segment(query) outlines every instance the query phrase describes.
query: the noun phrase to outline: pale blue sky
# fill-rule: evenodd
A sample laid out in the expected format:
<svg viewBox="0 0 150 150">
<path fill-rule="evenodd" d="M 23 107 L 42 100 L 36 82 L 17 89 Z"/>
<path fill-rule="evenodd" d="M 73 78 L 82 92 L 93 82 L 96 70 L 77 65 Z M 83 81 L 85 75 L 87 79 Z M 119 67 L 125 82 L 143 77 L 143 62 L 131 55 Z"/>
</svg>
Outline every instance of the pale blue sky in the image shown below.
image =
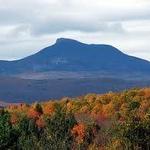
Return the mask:
<svg viewBox="0 0 150 150">
<path fill-rule="evenodd" d="M 148 0 L 0 0 L 0 59 L 8 59 L 6 60 L 18 59 L 27 56 L 36 52 L 42 48 L 49 45 L 53 44 L 57 38 L 62 37 L 71 38 L 79 40 L 83 42 L 89 43 L 110 44 L 118 48 L 124 52 L 128 54 L 150 60 L 150 1 Z"/>
</svg>

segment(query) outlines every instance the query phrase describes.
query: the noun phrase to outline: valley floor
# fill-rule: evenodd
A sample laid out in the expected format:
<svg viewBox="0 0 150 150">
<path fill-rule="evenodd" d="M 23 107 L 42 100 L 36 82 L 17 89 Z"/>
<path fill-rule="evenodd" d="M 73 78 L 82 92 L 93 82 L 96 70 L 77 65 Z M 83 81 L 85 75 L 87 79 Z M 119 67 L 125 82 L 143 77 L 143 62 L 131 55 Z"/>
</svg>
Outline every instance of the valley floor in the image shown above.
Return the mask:
<svg viewBox="0 0 150 150">
<path fill-rule="evenodd" d="M 70 97 L 74 97 L 87 94 L 88 93 L 105 93 L 111 91 L 115 92 L 136 87 L 146 87 L 150 86 L 150 80 L 134 80 L 114 78 L 103 77 L 95 78 L 97 77 L 89 78 L 71 78 L 65 79 L 67 78 L 47 79 L 34 80 L 32 79 L 24 79 L 13 77 L 0 77 L 0 100 L 3 101 L 10 103 L 17 103 L 24 102 L 31 103 L 35 101 L 38 101 L 50 99 L 56 99 L 67 96 Z"/>
</svg>

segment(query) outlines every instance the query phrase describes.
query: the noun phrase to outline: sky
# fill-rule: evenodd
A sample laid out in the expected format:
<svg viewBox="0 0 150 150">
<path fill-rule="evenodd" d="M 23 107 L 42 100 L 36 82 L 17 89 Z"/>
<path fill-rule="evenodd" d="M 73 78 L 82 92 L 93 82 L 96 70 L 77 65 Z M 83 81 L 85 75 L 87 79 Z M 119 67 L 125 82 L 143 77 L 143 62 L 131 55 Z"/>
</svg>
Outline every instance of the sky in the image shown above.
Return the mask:
<svg viewBox="0 0 150 150">
<path fill-rule="evenodd" d="M 47 46 L 49 46 L 55 43 L 56 39 L 61 37 L 75 39 L 88 44 L 92 43 L 99 44 L 109 44 L 115 46 L 123 52 L 127 54 L 139 57 L 150 61 L 150 0 L 0 0 L 0 60 L 11 60 L 20 59 L 35 53 Z"/>
</svg>

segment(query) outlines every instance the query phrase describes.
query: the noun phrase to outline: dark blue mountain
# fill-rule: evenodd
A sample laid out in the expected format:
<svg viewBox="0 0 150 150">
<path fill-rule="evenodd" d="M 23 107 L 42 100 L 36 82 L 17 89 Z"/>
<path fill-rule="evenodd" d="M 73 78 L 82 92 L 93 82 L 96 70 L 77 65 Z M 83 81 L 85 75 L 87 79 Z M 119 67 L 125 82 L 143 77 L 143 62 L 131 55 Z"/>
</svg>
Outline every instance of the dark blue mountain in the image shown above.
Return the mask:
<svg viewBox="0 0 150 150">
<path fill-rule="evenodd" d="M 44 49 L 35 54 L 17 61 L 0 61 L 0 99 L 5 100 L 9 102 L 18 102 L 22 99 L 27 102 L 32 102 L 35 100 L 37 100 L 53 98 L 53 99 L 58 98 L 65 96 L 77 96 L 89 93 L 102 93 L 110 91 L 117 91 L 134 87 L 141 87 L 150 85 L 150 62 L 145 60 L 130 56 L 123 53 L 119 50 L 112 46 L 108 45 L 86 44 L 74 40 L 61 38 L 57 40 L 55 44 Z"/>
<path fill-rule="evenodd" d="M 56 43 L 53 45 L 41 50 L 41 51 L 35 54 L 20 60 L 14 61 L 0 61 L 0 74 L 6 75 L 11 75 L 21 73 L 35 72 L 58 71 L 73 71 L 71 72 L 84 71 L 90 72 L 97 71 L 101 71 L 109 73 L 109 74 L 118 72 L 125 73 L 134 73 L 149 74 L 150 72 L 150 62 L 145 60 L 130 56 L 127 55 L 123 53 L 116 48 L 112 46 L 108 45 L 90 44 L 86 44 L 76 41 L 76 40 L 60 38 L 61 39 L 57 39 Z"/>
</svg>

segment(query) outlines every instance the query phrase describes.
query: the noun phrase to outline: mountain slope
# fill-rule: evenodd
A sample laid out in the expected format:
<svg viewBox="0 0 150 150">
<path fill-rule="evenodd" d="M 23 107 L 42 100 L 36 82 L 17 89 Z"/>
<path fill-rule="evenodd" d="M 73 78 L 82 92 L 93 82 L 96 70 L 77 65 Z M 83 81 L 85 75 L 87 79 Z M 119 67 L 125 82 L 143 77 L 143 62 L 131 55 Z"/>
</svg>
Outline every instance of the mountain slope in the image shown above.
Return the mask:
<svg viewBox="0 0 150 150">
<path fill-rule="evenodd" d="M 129 73 L 137 73 L 146 74 L 150 73 L 150 62 L 135 57 L 129 56 L 123 53 L 114 47 L 109 45 L 84 44 L 75 40 L 61 38 L 57 40 L 55 44 L 46 48 L 35 54 L 20 60 L 7 62 L 9 61 L 1 61 L 0 64 L 0 74 L 13 74 L 22 73 L 35 72 L 58 71 L 75 71 L 73 72 L 82 71 L 86 71 L 90 72 L 95 71 L 101 71 L 106 72 L 110 74 L 117 72 Z"/>
</svg>

